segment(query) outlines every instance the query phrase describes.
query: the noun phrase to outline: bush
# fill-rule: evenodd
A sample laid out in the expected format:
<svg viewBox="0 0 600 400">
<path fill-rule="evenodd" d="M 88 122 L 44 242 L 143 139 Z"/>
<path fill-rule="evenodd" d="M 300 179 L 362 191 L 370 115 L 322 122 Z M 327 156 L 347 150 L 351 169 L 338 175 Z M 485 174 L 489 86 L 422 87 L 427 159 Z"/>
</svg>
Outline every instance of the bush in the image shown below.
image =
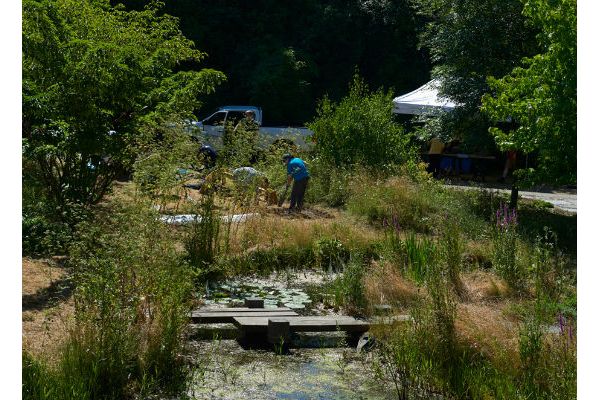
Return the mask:
<svg viewBox="0 0 600 400">
<path fill-rule="evenodd" d="M 314 244 L 314 249 L 316 265 L 325 271 L 330 272 L 338 271 L 343 269 L 345 264 L 348 262 L 350 255 L 349 251 L 344 246 L 340 240 L 333 238 L 325 238 L 327 237 L 316 240 Z"/>
<path fill-rule="evenodd" d="M 308 161 L 307 165 L 310 171 L 311 177 L 306 195 L 307 200 L 314 203 L 323 203 L 331 207 L 339 207 L 345 205 L 350 196 L 353 183 L 353 177 L 356 173 L 349 167 L 333 167 L 322 158 L 316 157 Z"/>
<path fill-rule="evenodd" d="M 435 226 L 430 217 L 434 212 L 437 206 L 433 201 L 426 187 L 420 187 L 405 178 L 392 178 L 388 180 L 378 180 L 373 177 L 368 179 L 357 180 L 348 203 L 348 210 L 352 213 L 365 216 L 369 222 L 381 226 L 384 219 L 395 221 L 396 228 L 401 228 L 413 230 L 417 232 L 431 232 Z"/>
<path fill-rule="evenodd" d="M 61 206 L 56 204 L 33 186 L 26 182 L 23 187 L 22 230 L 23 255 L 51 255 L 64 254 L 75 236 L 75 226 L 82 221 L 89 217 L 89 211 L 87 207 L 77 203 L 66 203 Z"/>
<path fill-rule="evenodd" d="M 317 116 L 308 126 L 314 133 L 315 149 L 318 155 L 328 163 L 338 167 L 357 165 L 380 167 L 387 164 L 402 163 L 413 157 L 414 153 L 410 143 L 410 139 L 399 124 L 393 121 L 392 106 L 392 92 L 384 93 L 381 89 L 373 93 L 359 76 L 355 75 L 348 94 L 339 104 L 335 104 L 326 97 L 320 101 L 317 111 Z"/>
</svg>

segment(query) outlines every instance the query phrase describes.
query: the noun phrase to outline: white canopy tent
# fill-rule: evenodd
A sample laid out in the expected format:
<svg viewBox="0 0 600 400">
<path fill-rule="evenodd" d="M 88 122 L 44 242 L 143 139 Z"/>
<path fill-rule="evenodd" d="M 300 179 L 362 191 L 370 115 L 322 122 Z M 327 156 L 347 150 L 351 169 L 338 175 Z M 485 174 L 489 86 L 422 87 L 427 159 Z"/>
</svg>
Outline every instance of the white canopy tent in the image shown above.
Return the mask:
<svg viewBox="0 0 600 400">
<path fill-rule="evenodd" d="M 433 115 L 443 111 L 450 111 L 456 107 L 456 104 L 449 99 L 438 96 L 439 81 L 434 79 L 415 90 L 411 92 L 393 99 L 394 106 L 393 111 L 396 114 Z"/>
</svg>

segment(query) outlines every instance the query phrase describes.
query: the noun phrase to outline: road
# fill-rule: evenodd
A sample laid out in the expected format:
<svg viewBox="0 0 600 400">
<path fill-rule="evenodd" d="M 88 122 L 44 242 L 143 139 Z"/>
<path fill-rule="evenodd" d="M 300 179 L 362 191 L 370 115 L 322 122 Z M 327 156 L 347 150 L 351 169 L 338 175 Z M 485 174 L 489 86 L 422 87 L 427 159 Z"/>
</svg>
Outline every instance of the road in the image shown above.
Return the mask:
<svg viewBox="0 0 600 400">
<path fill-rule="evenodd" d="M 575 190 L 567 192 L 551 191 L 542 192 L 524 191 L 519 190 L 519 196 L 523 198 L 535 200 L 541 200 L 552 204 L 556 208 L 575 214 L 577 213 L 577 195 Z M 456 185 L 445 185 L 448 187 L 459 189 L 468 189 L 477 190 L 481 188 L 476 186 Z M 510 194 L 510 189 L 484 188 L 487 190 L 497 192 Z"/>
</svg>

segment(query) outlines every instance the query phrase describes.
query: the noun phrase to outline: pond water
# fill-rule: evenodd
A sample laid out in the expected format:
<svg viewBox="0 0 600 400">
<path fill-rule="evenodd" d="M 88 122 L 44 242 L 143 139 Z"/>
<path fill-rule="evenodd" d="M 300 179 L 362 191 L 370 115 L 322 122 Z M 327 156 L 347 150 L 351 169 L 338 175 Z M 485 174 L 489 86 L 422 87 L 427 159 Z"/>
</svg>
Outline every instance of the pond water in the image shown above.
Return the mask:
<svg viewBox="0 0 600 400">
<path fill-rule="evenodd" d="M 318 273 L 311 271 L 296 273 L 274 274 L 266 278 L 251 278 L 247 277 L 215 283 L 207 284 L 202 299 L 205 305 L 218 305 L 226 307 L 243 306 L 245 297 L 258 297 L 264 299 L 265 308 L 287 307 L 301 313 L 306 313 L 314 305 L 312 299 L 305 289 L 309 285 L 318 285 L 334 277 L 335 275 Z"/>
<path fill-rule="evenodd" d="M 192 399 L 386 399 L 398 398 L 393 388 L 384 386 L 376 377 L 372 353 L 357 353 L 355 348 L 345 346 L 345 334 L 341 331 L 313 334 L 300 334 L 295 337 L 288 353 L 281 355 L 274 349 L 244 349 L 236 340 L 193 340 L 189 342 L 195 371 L 188 394 Z M 286 306 L 304 315 L 333 314 L 332 310 L 324 309 L 323 305 L 311 299 L 311 292 L 307 287 L 318 287 L 336 276 L 312 271 L 305 271 L 292 273 L 288 271 L 265 278 L 242 278 L 207 285 L 203 300 L 205 304 L 226 307 L 243 305 L 243 299 L 247 297 L 262 297 L 265 301 L 265 307 Z"/>
<path fill-rule="evenodd" d="M 376 377 L 371 353 L 357 353 L 353 348 L 325 348 L 291 349 L 289 354 L 280 355 L 268 350 L 245 350 L 235 340 L 201 341 L 190 344 L 197 355 L 197 364 L 188 394 L 193 399 L 377 399 L 390 399 L 397 398 L 392 388 L 384 386 Z"/>
</svg>

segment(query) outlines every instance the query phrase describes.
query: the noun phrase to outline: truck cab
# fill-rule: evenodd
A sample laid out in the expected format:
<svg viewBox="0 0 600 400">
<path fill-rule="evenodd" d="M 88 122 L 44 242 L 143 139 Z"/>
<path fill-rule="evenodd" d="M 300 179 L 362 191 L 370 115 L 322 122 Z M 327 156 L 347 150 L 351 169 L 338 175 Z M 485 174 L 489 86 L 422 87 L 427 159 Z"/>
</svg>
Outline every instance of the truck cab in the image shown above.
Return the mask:
<svg viewBox="0 0 600 400">
<path fill-rule="evenodd" d="M 259 126 L 262 125 L 262 109 L 258 107 L 248 106 L 224 106 L 219 108 L 211 115 L 196 124 L 206 135 L 218 137 L 223 135 L 224 128 L 226 124 L 230 124 L 235 127 L 238 122 L 244 117 L 244 113 L 249 110 L 253 111 L 255 115 L 255 120 Z"/>
</svg>

